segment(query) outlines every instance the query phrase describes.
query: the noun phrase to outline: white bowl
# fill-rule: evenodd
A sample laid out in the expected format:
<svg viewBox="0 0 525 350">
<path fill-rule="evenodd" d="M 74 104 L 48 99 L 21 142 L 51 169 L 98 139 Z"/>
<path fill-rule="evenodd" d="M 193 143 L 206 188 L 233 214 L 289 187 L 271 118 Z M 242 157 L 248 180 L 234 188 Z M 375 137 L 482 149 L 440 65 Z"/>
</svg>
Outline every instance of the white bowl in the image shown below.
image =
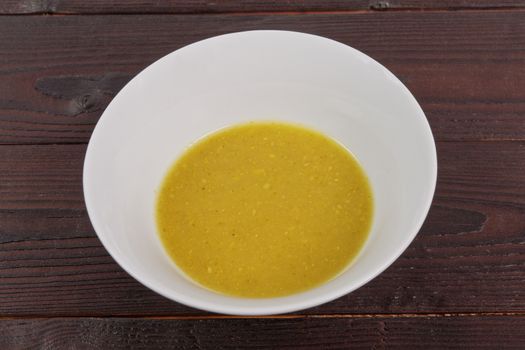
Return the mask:
<svg viewBox="0 0 525 350">
<path fill-rule="evenodd" d="M 406 249 L 417 233 L 425 218 L 431 203 L 436 183 L 437 165 L 434 141 L 423 111 L 405 86 L 383 66 L 361 52 L 338 42 L 317 36 L 288 31 L 250 31 L 219 36 L 189 45 L 162 58 L 144 70 L 125 86 L 106 109 L 95 129 L 88 146 L 84 167 L 84 195 L 90 219 L 102 243 L 115 260 L 131 275 L 146 286 L 167 298 L 197 308 L 214 312 L 242 315 L 260 315 L 290 312 L 314 306 L 333 300 L 362 286 L 383 271 Z M 319 130 L 342 143 L 360 160 L 371 181 L 375 202 L 375 216 L 369 239 L 356 261 L 343 273 L 329 282 L 309 291 L 285 297 L 262 299 L 247 299 L 221 295 L 202 288 L 179 273 L 165 252 L 156 233 L 154 210 L 156 192 L 168 168 L 187 146 L 207 133 L 235 123 L 261 119 L 294 122 Z"/>
</svg>

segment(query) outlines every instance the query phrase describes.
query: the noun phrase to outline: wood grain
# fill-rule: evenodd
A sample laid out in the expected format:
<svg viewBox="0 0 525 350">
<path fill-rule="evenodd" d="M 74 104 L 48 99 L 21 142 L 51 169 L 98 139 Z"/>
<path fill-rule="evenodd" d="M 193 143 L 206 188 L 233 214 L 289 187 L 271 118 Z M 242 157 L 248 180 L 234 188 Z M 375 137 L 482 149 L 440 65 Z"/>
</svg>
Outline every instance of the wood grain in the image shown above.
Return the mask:
<svg viewBox="0 0 525 350">
<path fill-rule="evenodd" d="M 439 1 L 427 0 L 320 0 L 285 1 L 271 0 L 260 1 L 256 0 L 218 0 L 213 1 L 207 0 L 169 0 L 165 1 L 149 0 L 118 0 L 114 1 L 96 0 L 89 1 L 77 0 L 3 0 L 0 6 L 0 14 L 119 14 L 164 13 L 184 14 L 207 13 L 269 12 L 290 11 L 298 12 L 315 11 L 343 11 L 384 10 L 404 10 L 445 9 L 449 10 L 468 9 L 521 8 L 525 7 L 522 1 L 516 0 L 443 0 Z"/>
<path fill-rule="evenodd" d="M 53 16 L 0 16 L 0 144 L 85 143 L 104 108 L 125 83 L 151 62 L 174 50 L 198 40 L 223 33 L 254 29 L 281 29 L 301 31 L 326 36 L 350 45 L 379 60 L 405 83 L 422 105 L 432 126 L 436 139 L 442 141 L 477 140 L 525 140 L 525 11 L 460 11 L 456 12 L 383 12 L 350 14 L 266 15 L 243 15 Z"/>
<path fill-rule="evenodd" d="M 301 1 L 251 0 L 166 0 L 6 0 L 0 1 L 0 349 L 47 349 L 170 348 L 185 349 L 262 348 L 522 349 L 525 341 L 525 3 L 520 0 L 305 0 Z M 150 291 L 125 273 L 110 257 L 97 238 L 87 216 L 82 193 L 81 175 L 86 143 L 103 110 L 119 90 L 142 69 L 164 55 L 189 43 L 219 34 L 252 29 L 296 30 L 326 36 L 353 46 L 381 62 L 404 82 L 422 105 L 438 142 L 439 174 L 436 195 L 428 217 L 415 241 L 389 269 L 359 290 L 330 303 L 292 315 L 264 318 L 242 318 L 213 315 L 172 302 Z"/>
<path fill-rule="evenodd" d="M 359 318 L 316 318 L 250 319 L 165 320 L 125 319 L 102 319 L 98 318 L 72 319 L 0 320 L 0 347 L 4 349 L 75 349 L 79 348 L 100 349 L 164 349 L 168 348 L 185 349 L 289 348 L 296 349 L 386 349 L 522 349 L 525 342 L 525 317 L 500 316 L 468 317 L 447 317 Z"/>
<path fill-rule="evenodd" d="M 408 249 L 387 271 L 359 290 L 328 304 L 304 312 L 311 314 L 455 312 L 525 312 L 525 161 L 525 142 L 438 142 L 439 172 L 436 196 L 428 217 L 420 233 Z M 81 176 L 85 145 L 0 145 L 0 315 L 22 316 L 187 315 L 201 315 L 205 314 L 165 299 L 148 290 L 130 277 L 111 259 L 99 242 L 90 225 L 83 204 Z"/>
</svg>

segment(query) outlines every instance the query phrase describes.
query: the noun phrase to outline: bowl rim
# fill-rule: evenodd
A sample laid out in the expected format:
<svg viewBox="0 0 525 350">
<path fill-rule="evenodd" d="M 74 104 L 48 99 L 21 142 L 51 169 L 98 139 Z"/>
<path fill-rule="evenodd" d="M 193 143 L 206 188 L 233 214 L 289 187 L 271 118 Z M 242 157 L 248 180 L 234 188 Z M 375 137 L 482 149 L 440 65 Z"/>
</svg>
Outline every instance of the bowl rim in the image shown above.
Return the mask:
<svg viewBox="0 0 525 350">
<path fill-rule="evenodd" d="M 404 84 L 391 72 L 379 62 L 360 51 L 348 45 L 332 39 L 317 35 L 295 31 L 279 30 L 250 30 L 224 34 L 207 38 L 187 45 L 171 52 L 151 63 L 134 76 L 118 93 L 110 103 L 99 119 L 92 133 L 86 150 L 82 173 L 83 192 L 88 216 L 97 236 L 106 250 L 122 269 L 143 285 L 166 298 L 171 300 L 200 310 L 224 314 L 248 316 L 282 314 L 301 310 L 317 306 L 332 301 L 361 287 L 376 277 L 394 263 L 408 247 L 420 230 L 429 212 L 436 188 L 438 163 L 435 142 L 428 119 L 416 99 Z M 93 149 L 106 120 L 110 117 L 106 112 L 107 108 L 114 102 L 116 96 L 126 91 L 141 74 L 145 72 L 152 66 L 165 60 L 170 56 L 178 54 L 195 45 L 201 45 L 209 41 L 227 37 L 247 35 L 252 33 L 273 34 L 289 33 L 326 40 L 352 51 L 356 55 L 367 59 L 374 63 L 386 73 L 389 78 L 394 80 L 408 97 L 410 103 L 417 109 L 416 113 L 423 117 L 420 131 L 424 133 L 424 139 L 430 156 L 425 165 L 429 167 L 430 177 L 426 180 L 429 190 L 427 196 L 421 201 L 424 205 L 422 210 L 412 226 L 411 232 L 407 235 L 402 244 L 396 247 L 396 253 L 364 277 L 349 284 L 326 292 L 315 298 L 289 302 L 285 305 L 259 306 L 252 307 L 223 305 L 196 298 L 186 294 L 169 292 L 145 279 L 128 266 L 126 261 L 116 254 L 104 234 L 99 233 L 104 231 L 95 210 L 87 179 L 93 171 Z M 286 299 L 302 293 L 298 293 L 289 296 L 263 299 L 261 300 L 271 300 Z M 245 298 L 232 297 L 230 298 L 250 300 Z"/>
</svg>

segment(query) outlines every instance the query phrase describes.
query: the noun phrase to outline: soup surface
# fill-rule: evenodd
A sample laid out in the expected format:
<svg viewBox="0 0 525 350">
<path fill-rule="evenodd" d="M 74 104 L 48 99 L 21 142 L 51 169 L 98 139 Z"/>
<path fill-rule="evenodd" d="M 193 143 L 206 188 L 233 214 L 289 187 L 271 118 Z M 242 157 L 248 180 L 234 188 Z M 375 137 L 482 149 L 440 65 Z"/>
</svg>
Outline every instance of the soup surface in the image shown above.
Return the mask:
<svg viewBox="0 0 525 350">
<path fill-rule="evenodd" d="M 190 147 L 175 163 L 168 172 L 159 191 L 156 209 L 158 230 L 165 249 L 178 266 L 187 276 L 206 288 L 223 294 L 245 297 L 272 297 L 288 295 L 315 287 L 341 273 L 357 255 L 365 242 L 371 226 L 373 211 L 372 192 L 366 175 L 357 160 L 343 147 L 331 139 L 315 131 L 294 125 L 269 122 L 254 122 L 224 129 L 207 136 Z"/>
</svg>

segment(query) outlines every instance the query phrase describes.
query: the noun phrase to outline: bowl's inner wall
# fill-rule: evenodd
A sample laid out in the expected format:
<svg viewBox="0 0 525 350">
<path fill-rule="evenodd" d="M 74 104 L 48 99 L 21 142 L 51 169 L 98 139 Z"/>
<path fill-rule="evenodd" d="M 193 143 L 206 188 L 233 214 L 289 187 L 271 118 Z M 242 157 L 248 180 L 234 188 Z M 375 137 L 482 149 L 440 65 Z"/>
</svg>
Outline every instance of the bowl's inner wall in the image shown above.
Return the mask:
<svg viewBox="0 0 525 350">
<path fill-rule="evenodd" d="M 111 103 L 96 129 L 88 151 L 85 173 L 86 199 L 91 218 L 99 236 L 115 259 L 129 272 L 148 286 L 167 296 L 199 307 L 238 313 L 280 312 L 288 307 L 309 305 L 357 288 L 394 260 L 412 239 L 426 213 L 432 195 L 435 178 L 435 158 L 433 141 L 424 116 L 414 99 L 398 80 L 372 60 L 352 49 L 329 40 L 296 33 L 278 32 L 275 36 L 252 31 L 248 41 L 245 33 L 221 37 L 195 44 L 162 59 L 135 78 Z M 368 242 L 355 263 L 339 277 L 320 287 L 305 293 L 284 298 L 252 300 L 226 297 L 205 290 L 182 277 L 164 252 L 156 233 L 154 211 L 156 191 L 168 168 L 187 146 L 199 138 L 222 127 L 251 120 L 272 120 L 292 122 L 314 128 L 336 139 L 354 153 L 364 167 L 372 183 L 375 205 L 374 225 Z"/>
</svg>

